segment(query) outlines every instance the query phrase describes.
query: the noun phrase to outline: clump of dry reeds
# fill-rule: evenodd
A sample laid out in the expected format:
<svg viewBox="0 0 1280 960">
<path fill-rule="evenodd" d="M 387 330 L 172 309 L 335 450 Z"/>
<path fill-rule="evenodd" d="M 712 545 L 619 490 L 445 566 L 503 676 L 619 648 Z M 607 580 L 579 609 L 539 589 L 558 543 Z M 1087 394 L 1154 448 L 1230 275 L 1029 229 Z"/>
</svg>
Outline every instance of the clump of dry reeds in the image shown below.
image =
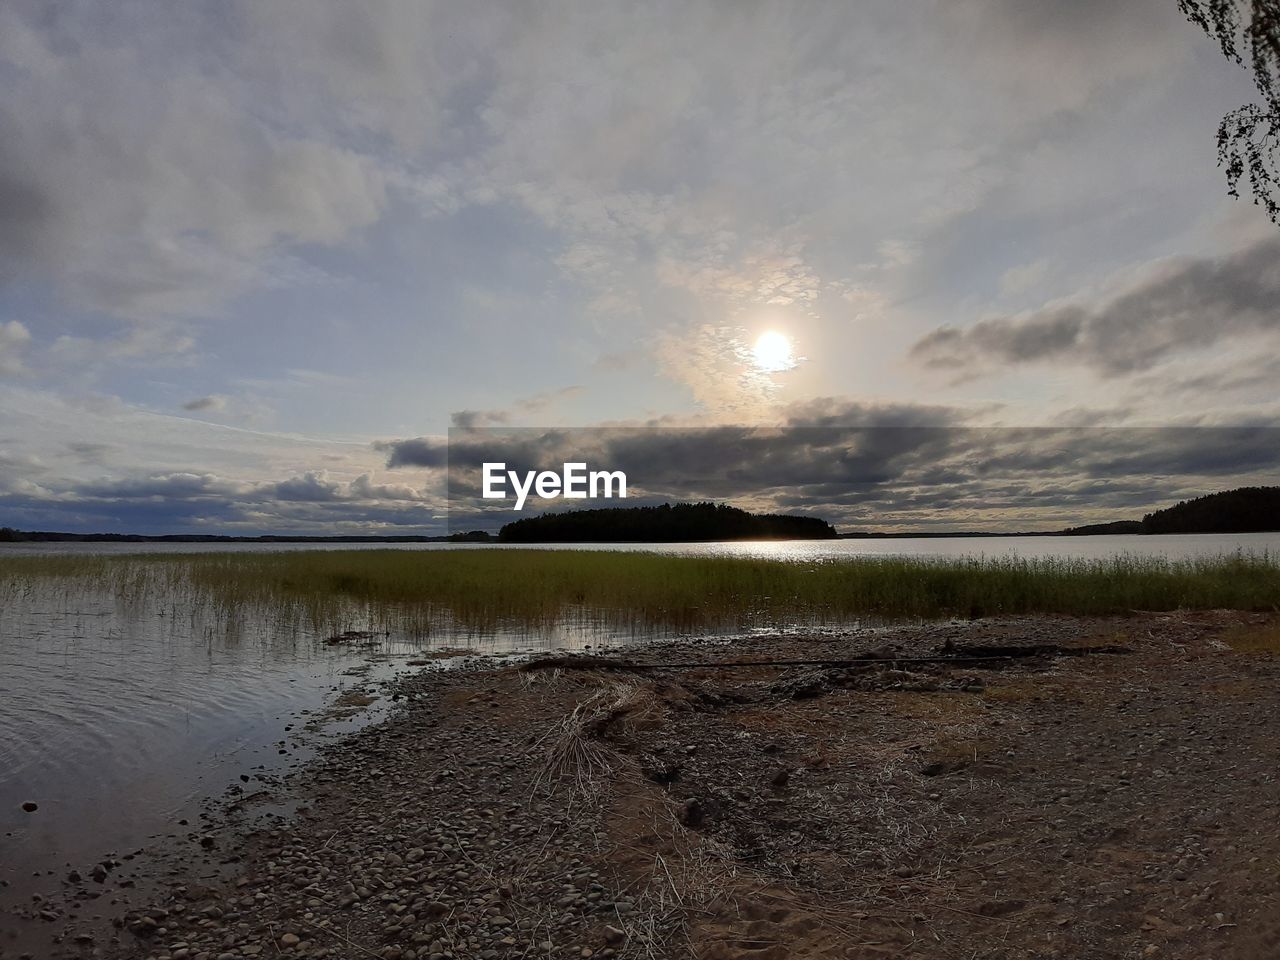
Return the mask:
<svg viewBox="0 0 1280 960">
<path fill-rule="evenodd" d="M 612 681 L 579 703 L 545 734 L 541 742 L 547 754 L 534 782 L 534 790 L 558 783 L 569 783 L 571 794 L 591 794 L 598 790 L 597 778 L 610 768 L 612 752 L 601 738 L 610 723 L 642 706 L 647 698 L 652 696 L 651 685 L 637 682 Z"/>
</svg>

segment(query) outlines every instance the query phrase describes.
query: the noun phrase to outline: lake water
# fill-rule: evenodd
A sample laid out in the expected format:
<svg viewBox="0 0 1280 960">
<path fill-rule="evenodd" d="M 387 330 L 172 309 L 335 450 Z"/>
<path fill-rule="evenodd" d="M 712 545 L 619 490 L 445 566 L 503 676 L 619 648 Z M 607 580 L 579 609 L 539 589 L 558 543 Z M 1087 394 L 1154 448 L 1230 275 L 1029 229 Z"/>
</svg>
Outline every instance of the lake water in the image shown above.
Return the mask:
<svg viewBox="0 0 1280 960">
<path fill-rule="evenodd" d="M 368 667 L 375 677 L 394 670 L 395 657 L 370 663 L 354 650 L 331 647 L 252 623 L 210 623 L 172 603 L 129 604 L 91 590 L 34 589 L 0 596 L 0 881 L 0 930 L 14 936 L 25 932 L 10 911 L 56 889 L 72 868 L 87 878 L 94 863 L 108 855 L 123 856 L 164 836 L 198 832 L 203 799 L 237 784 L 246 794 L 310 755 L 313 743 L 296 737 L 306 720 L 319 714 L 339 691 L 356 686 L 366 677 L 346 671 Z M 334 718 L 330 731 L 351 727 L 356 720 Z M 21 809 L 27 801 L 39 804 L 33 813 Z"/>
<path fill-rule="evenodd" d="M 44 581 L 0 592 L 0 882 L 0 930 L 5 930 L 10 910 L 58 883 L 72 867 L 83 874 L 100 858 L 150 845 L 159 837 L 197 831 L 201 800 L 238 788 L 247 794 L 310 756 L 316 737 L 299 735 L 344 692 L 408 669 L 430 645 L 390 635 L 371 648 L 330 645 L 303 624 L 257 614 L 216 618 L 179 594 L 123 599 L 89 586 Z M 967 538 L 748 543 L 581 545 L 581 549 L 830 560 L 864 556 L 998 556 L 1099 558 L 1122 554 L 1202 557 L 1242 552 L 1280 557 L 1280 534 L 1226 536 Z M 342 549 L 460 550 L 507 547 L 442 544 L 0 544 L 0 562 L 17 555 L 176 553 Z M 466 644 L 485 653 L 633 640 L 579 623 L 530 636 L 515 630 L 480 636 L 441 637 L 436 645 Z M 380 703 L 367 712 L 326 721 L 321 735 L 334 735 L 377 716 Z M 21 810 L 27 800 L 39 804 L 33 814 Z"/>
<path fill-rule="evenodd" d="M 667 554 L 744 556 L 793 560 L 842 559 L 869 556 L 947 557 L 978 556 L 1062 557 L 1097 559 L 1123 554 L 1177 558 L 1210 557 L 1240 552 L 1280 556 L 1280 533 L 1250 534 L 1200 534 L 1089 536 L 887 538 L 808 541 L 750 541 L 702 543 L 506 544 L 407 543 L 401 544 L 339 543 L 31 543 L 0 544 L 0 561 L 7 555 L 118 555 L 145 553 L 273 552 L 299 550 L 387 550 L 556 549 L 657 552 Z"/>
</svg>

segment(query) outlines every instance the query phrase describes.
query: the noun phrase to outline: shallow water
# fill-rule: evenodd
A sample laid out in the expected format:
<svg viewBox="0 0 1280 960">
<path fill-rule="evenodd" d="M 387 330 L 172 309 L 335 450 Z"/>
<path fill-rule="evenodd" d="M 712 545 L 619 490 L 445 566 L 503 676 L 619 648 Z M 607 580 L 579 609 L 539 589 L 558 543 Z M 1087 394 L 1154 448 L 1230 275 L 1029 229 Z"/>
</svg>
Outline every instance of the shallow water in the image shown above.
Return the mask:
<svg viewBox="0 0 1280 960">
<path fill-rule="evenodd" d="M 231 789 L 250 794 L 274 776 L 308 759 L 321 738 L 345 732 L 380 715 L 385 699 L 355 716 L 333 717 L 327 711 L 340 692 L 388 678 L 424 652 L 424 645 L 383 637 L 372 647 L 331 645 L 297 622 L 259 617 L 212 619 L 182 595 L 154 595 L 144 601 L 125 601 L 83 583 L 48 581 L 0 592 L 0 884 L 0 931 L 11 908 L 57 886 L 72 868 L 87 876 L 92 865 L 107 855 L 122 856 L 163 837 L 198 831 L 202 800 Z M 515 636 L 459 638 L 481 652 L 517 647 L 520 639 Z M 304 727 L 324 717 L 321 731 L 304 733 Z M 29 801 L 39 806 L 33 813 L 21 809 Z"/>
</svg>

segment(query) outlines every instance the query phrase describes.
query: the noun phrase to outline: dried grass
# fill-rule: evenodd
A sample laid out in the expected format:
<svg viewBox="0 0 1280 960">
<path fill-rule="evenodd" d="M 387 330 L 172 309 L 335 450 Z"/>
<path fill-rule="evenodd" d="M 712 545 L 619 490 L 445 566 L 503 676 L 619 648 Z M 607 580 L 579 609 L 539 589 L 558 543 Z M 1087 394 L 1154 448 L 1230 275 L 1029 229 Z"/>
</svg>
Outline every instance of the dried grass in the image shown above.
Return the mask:
<svg viewBox="0 0 1280 960">
<path fill-rule="evenodd" d="M 1226 632 L 1222 639 L 1232 651 L 1245 654 L 1280 654 L 1280 623 L 1273 623 L 1263 626 L 1247 626 Z"/>
</svg>

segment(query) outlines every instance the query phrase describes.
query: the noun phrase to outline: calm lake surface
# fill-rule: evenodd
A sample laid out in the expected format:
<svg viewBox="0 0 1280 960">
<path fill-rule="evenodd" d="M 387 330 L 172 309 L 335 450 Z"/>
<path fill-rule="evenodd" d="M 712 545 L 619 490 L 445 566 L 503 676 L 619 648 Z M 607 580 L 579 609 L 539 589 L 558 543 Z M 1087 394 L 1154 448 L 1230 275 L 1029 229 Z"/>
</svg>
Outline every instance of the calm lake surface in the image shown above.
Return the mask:
<svg viewBox="0 0 1280 960">
<path fill-rule="evenodd" d="M 0 869 L 0 931 L 9 931 L 8 910 L 56 887 L 72 868 L 87 878 L 94 863 L 108 855 L 122 857 L 163 837 L 199 832 L 204 799 L 235 786 L 247 794 L 310 756 L 316 742 L 378 715 L 378 705 L 353 717 L 334 716 L 315 737 L 297 738 L 307 721 L 320 717 L 340 692 L 393 672 L 403 661 L 392 647 L 376 659 L 349 648 L 330 647 L 264 622 L 212 623 L 175 602 L 125 603 L 93 589 L 61 590 L 42 585 L 17 595 L 0 590 Z M 39 804 L 35 813 L 22 811 L 27 801 Z"/>
<path fill-rule="evenodd" d="M 890 538 L 807 541 L 750 541 L 697 543 L 479 544 L 428 543 L 31 543 L 0 544 L 0 561 L 7 555 L 111 555 L 177 553 L 272 552 L 300 550 L 365 550 L 370 549 L 421 550 L 516 549 L 642 551 L 670 554 L 745 556 L 794 560 L 839 559 L 872 556 L 947 557 L 974 556 L 1068 557 L 1098 559 L 1124 554 L 1173 558 L 1211 557 L 1240 552 L 1280 556 L 1280 533 L 1252 534 L 1200 534 L 1091 536 Z"/>
<path fill-rule="evenodd" d="M 12 906 L 109 854 L 123 855 L 163 837 L 197 831 L 202 800 L 239 788 L 247 794 L 310 756 L 318 737 L 338 735 L 379 716 L 385 699 L 353 715 L 326 716 L 339 694 L 387 679 L 434 647 L 464 645 L 486 654 L 645 640 L 587 624 L 569 624 L 532 634 L 513 629 L 482 635 L 441 636 L 430 643 L 388 635 L 369 648 L 330 644 L 302 623 L 264 615 L 214 616 L 179 593 L 124 600 L 91 585 L 44 582 L 0 590 L 0 878 L 0 930 Z M 903 539 L 752 543 L 581 545 L 581 549 L 831 560 L 867 556 L 997 556 L 1102 558 L 1123 554 L 1184 558 L 1243 553 L 1280 557 L 1280 534 L 1255 535 Z M 19 555 L 110 555 L 337 549 L 460 550 L 506 547 L 445 544 L 51 544 L 0 544 L 0 561 Z M 323 717 L 319 733 L 300 737 L 305 727 Z M 27 800 L 39 804 L 36 813 L 22 812 Z"/>
</svg>

